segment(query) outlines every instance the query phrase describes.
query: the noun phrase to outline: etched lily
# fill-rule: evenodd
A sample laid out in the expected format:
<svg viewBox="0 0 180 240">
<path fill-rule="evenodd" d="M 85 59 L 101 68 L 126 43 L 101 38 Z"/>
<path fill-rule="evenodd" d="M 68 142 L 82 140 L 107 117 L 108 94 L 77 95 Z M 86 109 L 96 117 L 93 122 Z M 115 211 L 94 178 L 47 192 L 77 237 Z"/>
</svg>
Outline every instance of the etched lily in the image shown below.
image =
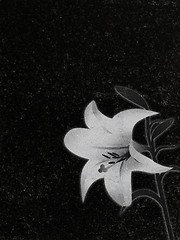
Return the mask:
<svg viewBox="0 0 180 240">
<path fill-rule="evenodd" d="M 132 202 L 132 189 L 131 176 L 133 171 L 139 171 L 154 174 L 168 171 L 172 168 L 163 166 L 155 162 L 141 153 L 145 147 L 132 140 L 133 129 L 136 123 L 147 117 L 159 114 L 152 111 L 140 109 L 131 109 L 123 111 L 117 114 L 112 118 L 107 117 L 100 112 L 94 100 L 86 108 L 84 114 L 85 122 L 88 128 L 75 128 L 71 130 L 65 135 L 64 142 L 66 147 L 73 153 L 88 160 L 83 169 L 81 175 L 81 190 L 82 200 L 84 201 L 85 197 L 90 186 L 99 179 L 104 178 L 104 181 L 106 189 L 111 198 L 118 204 L 122 206 L 129 206 Z"/>
</svg>

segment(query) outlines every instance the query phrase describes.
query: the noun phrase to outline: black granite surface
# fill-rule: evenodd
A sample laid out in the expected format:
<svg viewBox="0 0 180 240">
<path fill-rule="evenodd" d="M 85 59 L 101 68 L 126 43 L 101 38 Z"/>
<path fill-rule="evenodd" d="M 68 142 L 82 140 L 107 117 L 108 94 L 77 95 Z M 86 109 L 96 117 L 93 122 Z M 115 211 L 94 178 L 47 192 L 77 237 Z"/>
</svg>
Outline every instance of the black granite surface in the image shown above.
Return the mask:
<svg viewBox="0 0 180 240">
<path fill-rule="evenodd" d="M 144 198 L 135 201 L 123 216 L 119 216 L 119 207 L 107 195 L 102 181 L 95 183 L 89 192 L 85 204 L 81 203 L 79 178 L 85 161 L 73 155 L 64 148 L 63 138 L 67 131 L 75 127 L 84 127 L 83 113 L 86 106 L 91 100 L 95 100 L 102 112 L 108 116 L 112 116 L 118 112 L 133 106 L 120 98 L 114 91 L 114 85 L 121 85 L 129 87 L 140 92 L 150 104 L 152 110 L 161 112 L 162 118 L 175 117 L 177 124 L 180 120 L 180 84 L 179 80 L 180 70 L 179 66 L 180 36 L 179 26 L 180 6 L 178 0 L 116 0 L 88 1 L 68 0 L 54 1 L 46 0 L 28 1 L 0 0 L 0 60 L 1 64 L 0 81 L 0 240 L 84 240 L 110 240 L 114 239 L 125 240 L 159 240 L 167 238 L 160 208 L 152 200 Z M 165 180 L 165 189 L 174 232 L 176 239 L 180 239 L 180 173 L 170 173 Z M 153 176 L 138 173 L 133 175 L 133 188 L 148 187 L 154 189 L 154 180 Z M 163 165 L 180 164 L 179 156 L 180 150 L 162 153 L 159 160 Z M 161 142 L 176 143 L 180 140 L 179 128 L 175 127 Z"/>
</svg>

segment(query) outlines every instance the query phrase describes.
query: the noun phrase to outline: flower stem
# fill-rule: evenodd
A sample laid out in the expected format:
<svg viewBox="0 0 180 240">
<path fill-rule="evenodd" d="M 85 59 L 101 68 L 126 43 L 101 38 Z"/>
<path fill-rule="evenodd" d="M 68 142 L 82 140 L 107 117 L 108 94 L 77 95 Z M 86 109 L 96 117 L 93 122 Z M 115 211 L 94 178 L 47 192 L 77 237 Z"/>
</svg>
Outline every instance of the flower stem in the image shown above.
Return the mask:
<svg viewBox="0 0 180 240">
<path fill-rule="evenodd" d="M 161 179 L 161 174 L 155 174 L 156 185 L 157 187 L 159 198 L 160 196 L 162 210 L 164 219 L 164 221 L 166 228 L 169 240 L 175 240 L 171 223 L 169 214 L 168 207 L 166 202 L 166 198 L 163 186 Z M 155 143 L 154 142 L 151 138 L 150 127 L 150 118 L 147 118 L 145 124 L 145 128 L 147 143 L 150 150 L 151 157 L 155 162 L 159 162 L 157 160 Z"/>
<path fill-rule="evenodd" d="M 172 227 L 169 214 L 168 208 L 165 195 L 163 186 L 160 178 L 160 174 L 156 174 L 155 177 L 156 177 L 156 181 L 159 194 L 160 197 L 162 202 L 162 207 L 164 220 L 166 228 L 168 234 L 169 240 L 175 240 Z"/>
</svg>

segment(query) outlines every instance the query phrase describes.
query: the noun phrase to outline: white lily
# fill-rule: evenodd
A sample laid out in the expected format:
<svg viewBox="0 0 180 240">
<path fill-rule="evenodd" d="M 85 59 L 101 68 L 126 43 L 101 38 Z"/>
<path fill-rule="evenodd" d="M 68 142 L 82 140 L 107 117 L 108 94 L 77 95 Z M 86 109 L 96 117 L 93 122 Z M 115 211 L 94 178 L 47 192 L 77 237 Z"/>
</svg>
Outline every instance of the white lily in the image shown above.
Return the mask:
<svg viewBox="0 0 180 240">
<path fill-rule="evenodd" d="M 152 111 L 140 109 L 131 109 L 120 112 L 112 118 L 108 118 L 99 111 L 94 100 L 86 107 L 84 115 L 86 124 L 88 128 L 74 128 L 67 133 L 64 139 L 65 146 L 73 153 L 81 157 L 89 160 L 84 167 L 81 174 L 81 190 L 82 200 L 84 201 L 87 192 L 90 186 L 98 179 L 104 178 L 105 186 L 108 193 L 113 200 L 118 204 L 122 206 L 129 206 L 132 202 L 132 190 L 131 175 L 133 171 L 139 171 L 154 174 L 168 171 L 172 168 L 160 165 L 140 153 L 143 152 L 144 148 L 136 142 L 132 140 L 132 134 L 135 124 L 146 117 L 158 114 L 158 113 Z"/>
</svg>

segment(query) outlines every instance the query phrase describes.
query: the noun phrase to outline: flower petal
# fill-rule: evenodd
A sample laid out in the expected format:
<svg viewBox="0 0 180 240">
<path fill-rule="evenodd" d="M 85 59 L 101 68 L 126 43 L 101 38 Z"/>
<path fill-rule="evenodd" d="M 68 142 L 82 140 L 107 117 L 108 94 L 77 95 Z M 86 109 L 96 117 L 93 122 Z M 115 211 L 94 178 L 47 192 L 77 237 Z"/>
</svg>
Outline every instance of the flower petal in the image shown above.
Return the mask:
<svg viewBox="0 0 180 240">
<path fill-rule="evenodd" d="M 158 114 L 157 112 L 149 111 L 150 110 L 136 109 L 130 109 L 121 112 L 114 116 L 112 120 L 113 120 L 114 129 L 111 128 L 111 131 L 114 132 L 118 132 L 118 134 L 124 135 L 128 135 L 131 140 L 133 129 L 136 123 L 147 117 L 152 116 Z"/>
<path fill-rule="evenodd" d="M 117 114 L 112 118 L 107 117 L 99 111 L 95 102 L 96 101 L 91 101 L 88 105 L 85 110 L 84 115 L 86 125 L 91 129 L 102 129 L 107 132 L 123 136 L 128 136 L 130 141 L 132 134 L 133 129 L 136 123 L 145 118 L 149 116 L 155 115 L 159 113 L 151 111 L 150 110 L 136 109 L 131 109 L 123 111 Z"/>
<path fill-rule="evenodd" d="M 155 162 L 151 159 L 138 152 L 136 148 L 138 146 L 132 141 L 131 141 L 129 150 L 131 155 L 134 159 L 134 161 L 132 160 L 131 164 L 128 161 L 128 165 L 131 165 L 131 167 L 132 171 L 140 171 L 150 173 L 162 173 L 168 171 L 172 169 L 172 167 L 169 167 L 163 166 Z"/>
<path fill-rule="evenodd" d="M 101 172 L 101 174 L 98 170 L 100 169 L 100 163 L 96 161 L 89 160 L 85 165 L 82 171 L 81 176 L 81 191 L 82 201 L 84 201 L 86 194 L 88 190 L 93 183 L 99 179 L 103 178 L 105 173 L 106 172 Z"/>
<path fill-rule="evenodd" d="M 133 140 L 131 140 L 131 144 L 133 144 L 134 148 L 139 152 L 146 152 L 148 150 L 148 146 L 146 145 L 139 144 L 139 143 Z"/>
<path fill-rule="evenodd" d="M 101 113 L 98 109 L 96 104 L 95 101 L 93 101 L 89 103 L 85 110 L 84 115 L 85 122 L 88 128 L 89 127 L 90 129 L 94 128 L 99 129 L 97 128 L 101 128 L 108 132 L 110 132 L 112 121 L 112 119 L 107 117 Z"/>
<path fill-rule="evenodd" d="M 108 170 L 104 178 L 105 180 L 105 186 L 108 193 L 113 200 L 118 204 L 122 206 L 129 206 L 132 202 L 132 195 L 131 176 L 131 171 L 129 171 L 124 168 L 124 163 L 126 162 L 119 162 L 109 169 Z"/>
<path fill-rule="evenodd" d="M 119 136 L 108 133 L 102 130 L 93 130 L 82 128 L 75 128 L 71 130 L 65 135 L 64 141 L 65 145 L 70 151 L 79 156 L 83 158 L 92 159 L 97 159 L 102 160 L 102 154 L 106 154 L 108 152 L 114 152 L 118 154 L 122 155 L 128 151 L 128 147 L 129 139 L 123 136 Z"/>
</svg>

